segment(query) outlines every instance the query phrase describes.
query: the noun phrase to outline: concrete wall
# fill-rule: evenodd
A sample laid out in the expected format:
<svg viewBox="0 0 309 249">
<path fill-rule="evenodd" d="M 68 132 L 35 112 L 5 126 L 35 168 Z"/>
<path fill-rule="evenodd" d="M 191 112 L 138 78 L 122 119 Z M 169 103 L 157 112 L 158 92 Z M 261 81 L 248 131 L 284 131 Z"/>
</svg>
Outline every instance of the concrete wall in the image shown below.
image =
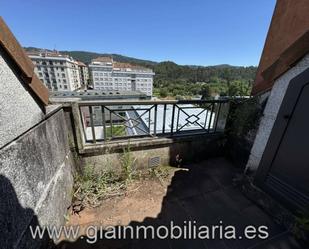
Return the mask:
<svg viewBox="0 0 309 249">
<path fill-rule="evenodd" d="M 176 158 L 178 154 L 180 159 L 182 159 L 181 164 L 186 164 L 194 162 L 199 162 L 209 157 L 222 156 L 225 139 L 223 135 L 211 135 L 207 134 L 205 135 L 195 136 L 176 138 L 172 139 L 168 138 L 152 138 L 140 140 L 131 140 L 130 143 L 126 142 L 121 142 L 121 143 L 102 146 L 90 146 L 84 149 L 83 153 L 80 155 L 80 159 L 83 163 L 83 166 L 88 165 L 93 165 L 98 169 L 103 169 L 117 171 L 121 170 L 121 161 L 124 154 L 122 149 L 130 147 L 131 155 L 134 160 L 134 167 L 138 169 L 149 167 L 149 159 L 159 156 L 161 165 L 166 165 L 177 166 L 180 164 Z"/>
<path fill-rule="evenodd" d="M 269 97 L 265 108 L 263 114 L 253 146 L 250 155 L 246 168 L 254 172 L 258 167 L 262 156 L 270 135 L 276 118 L 280 107 L 286 92 L 290 80 L 297 76 L 309 67 L 309 53 L 292 68 L 276 80 Z"/>
<path fill-rule="evenodd" d="M 29 129 L 41 120 L 44 115 L 42 111 L 30 94 L 24 87 L 21 83 L 20 80 L 14 72 L 13 67 L 10 62 L 6 54 L 1 47 L 0 49 L 0 118 L 0 148 L 14 139 Z"/>
<path fill-rule="evenodd" d="M 0 150 L 0 219 L 1 223 L 0 230 L 0 234 L 1 248 L 37 248 L 41 242 L 31 239 L 29 231 L 29 225 L 51 226 L 52 225 L 61 226 L 64 222 L 64 216 L 71 201 L 73 179 L 72 174 L 73 162 L 71 153 L 69 149 L 68 136 L 64 114 L 61 108 L 48 118 L 24 134 L 16 140 L 10 143 Z"/>
</svg>

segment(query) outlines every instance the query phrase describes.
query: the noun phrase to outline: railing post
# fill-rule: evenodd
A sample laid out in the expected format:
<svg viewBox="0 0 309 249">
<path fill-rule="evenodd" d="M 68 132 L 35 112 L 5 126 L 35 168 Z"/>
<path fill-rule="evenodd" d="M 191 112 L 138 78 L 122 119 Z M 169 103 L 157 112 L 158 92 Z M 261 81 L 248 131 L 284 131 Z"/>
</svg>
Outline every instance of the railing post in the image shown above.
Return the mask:
<svg viewBox="0 0 309 249">
<path fill-rule="evenodd" d="M 209 122 L 208 125 L 208 131 L 206 132 L 210 133 L 210 128 L 213 114 L 214 108 L 215 103 L 212 103 L 211 111 L 210 116 Z"/>
<path fill-rule="evenodd" d="M 157 104 L 155 104 L 154 109 L 154 136 L 156 136 L 157 122 Z"/>
<path fill-rule="evenodd" d="M 80 110 L 80 106 L 77 104 L 79 103 L 72 103 L 72 108 L 73 124 L 75 131 L 76 138 L 78 150 L 81 151 L 83 150 L 85 141 L 86 141 L 86 135 L 83 126 L 82 116 Z"/>
<path fill-rule="evenodd" d="M 163 122 L 162 133 L 165 134 L 165 129 L 166 115 L 166 110 L 167 106 L 168 105 L 164 104 L 163 118 Z"/>
<path fill-rule="evenodd" d="M 173 136 L 174 121 L 175 111 L 176 104 L 173 104 L 172 116 L 171 125 L 171 135 Z"/>
<path fill-rule="evenodd" d="M 221 108 L 221 103 L 217 103 L 219 104 L 218 111 L 216 115 L 215 127 L 214 128 L 214 133 L 216 133 L 217 127 L 218 122 Z"/>
<path fill-rule="evenodd" d="M 96 143 L 95 129 L 94 124 L 93 117 L 93 113 L 92 106 L 89 106 L 90 121 L 91 125 L 91 129 L 92 133 L 93 143 Z"/>
<path fill-rule="evenodd" d="M 110 118 L 110 124 L 111 138 L 113 138 L 113 125 L 112 116 L 112 112 L 110 108 L 109 112 L 110 116 L 109 114 Z"/>
<path fill-rule="evenodd" d="M 178 108 L 177 119 L 176 128 L 176 132 L 178 132 L 179 120 L 180 112 L 180 108 L 181 107 L 177 106 Z"/>
<path fill-rule="evenodd" d="M 102 115 L 103 129 L 103 133 L 104 141 L 108 140 L 107 139 L 106 131 L 106 127 L 105 112 L 105 107 L 103 106 L 101 106 L 102 111 Z"/>
</svg>

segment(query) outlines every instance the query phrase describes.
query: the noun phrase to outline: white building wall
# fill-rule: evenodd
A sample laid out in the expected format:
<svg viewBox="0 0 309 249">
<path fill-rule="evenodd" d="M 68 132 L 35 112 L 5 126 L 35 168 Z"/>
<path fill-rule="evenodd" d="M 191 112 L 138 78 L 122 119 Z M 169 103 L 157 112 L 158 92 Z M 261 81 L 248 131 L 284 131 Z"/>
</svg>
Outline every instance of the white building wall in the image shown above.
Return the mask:
<svg viewBox="0 0 309 249">
<path fill-rule="evenodd" d="M 143 72 L 139 70 L 128 70 L 109 67 L 108 71 L 102 71 L 107 70 L 107 66 L 93 65 L 90 64 L 89 66 L 92 76 L 93 83 L 94 89 L 99 90 L 112 90 L 135 91 L 140 91 L 144 93 L 148 96 L 152 96 L 153 88 L 153 78 L 154 72 Z"/>
<path fill-rule="evenodd" d="M 270 135 L 277 116 L 284 97 L 288 87 L 290 81 L 295 77 L 304 71 L 309 67 L 309 54 L 308 54 L 292 68 L 285 73 L 276 80 L 269 97 L 265 108 L 253 146 L 250 155 L 246 168 L 255 171 L 258 167 L 263 154 Z"/>
<path fill-rule="evenodd" d="M 79 89 L 81 86 L 81 82 L 77 62 L 69 58 L 65 57 L 42 56 L 36 55 L 28 55 L 35 64 L 35 72 L 42 82 L 47 86 L 50 91 L 73 91 Z M 51 66 L 50 61 L 52 64 Z"/>
</svg>

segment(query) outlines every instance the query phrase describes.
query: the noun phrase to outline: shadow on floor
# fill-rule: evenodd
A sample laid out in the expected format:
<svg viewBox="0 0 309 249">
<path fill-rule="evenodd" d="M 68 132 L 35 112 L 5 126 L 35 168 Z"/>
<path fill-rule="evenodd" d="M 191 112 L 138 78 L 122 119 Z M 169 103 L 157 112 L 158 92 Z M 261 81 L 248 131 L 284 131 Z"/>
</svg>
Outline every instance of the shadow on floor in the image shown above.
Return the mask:
<svg viewBox="0 0 309 249">
<path fill-rule="evenodd" d="M 56 248 L 63 249 L 86 249 L 90 248 L 111 249 L 182 249 L 241 249 L 245 248 L 260 249 L 284 249 L 301 248 L 291 235 L 282 228 L 274 223 L 269 216 L 264 213 L 261 209 L 243 196 L 241 192 L 233 183 L 234 177 L 240 172 L 222 157 L 187 166 L 187 170 L 176 171 L 163 202 L 161 211 L 157 218 L 147 218 L 142 222 L 136 222 L 132 221 L 129 225 L 135 231 L 137 227 L 146 226 L 152 226 L 156 231 L 160 231 L 160 235 L 163 236 L 167 233 L 161 226 L 166 226 L 169 228 L 172 221 L 174 226 L 182 227 L 187 239 L 146 239 L 142 239 L 144 234 L 144 228 L 139 231 L 140 239 L 129 239 L 132 230 L 128 229 L 124 231 L 124 227 L 114 227 L 112 233 L 116 230 L 122 234 L 126 234 L 127 239 L 104 239 L 103 234 L 106 236 L 112 236 L 107 230 L 98 232 L 95 236 L 81 237 L 75 242 L 62 241 Z M 258 238 L 248 239 L 244 238 L 244 233 L 245 227 L 253 224 L 258 230 L 258 226 L 267 226 L 268 239 L 262 239 Z M 191 231 L 191 237 L 193 236 L 194 228 L 198 231 L 199 227 L 204 225 L 203 232 L 203 237 L 215 235 L 215 239 L 188 239 Z M 229 238 L 236 236 L 236 239 L 230 239 L 220 238 L 220 230 L 222 236 L 229 230 Z M 254 234 L 263 236 L 265 229 Z M 147 230 L 148 237 L 152 234 L 152 230 Z M 217 226 L 214 232 L 211 226 Z M 230 227 L 227 230 L 227 226 L 234 226 L 235 230 Z M 88 243 L 87 239 L 92 242 L 97 242 L 92 244 Z M 176 229 L 175 236 L 179 235 Z M 184 226 L 187 229 L 185 234 Z M 209 227 L 208 231 L 205 226 Z"/>
</svg>

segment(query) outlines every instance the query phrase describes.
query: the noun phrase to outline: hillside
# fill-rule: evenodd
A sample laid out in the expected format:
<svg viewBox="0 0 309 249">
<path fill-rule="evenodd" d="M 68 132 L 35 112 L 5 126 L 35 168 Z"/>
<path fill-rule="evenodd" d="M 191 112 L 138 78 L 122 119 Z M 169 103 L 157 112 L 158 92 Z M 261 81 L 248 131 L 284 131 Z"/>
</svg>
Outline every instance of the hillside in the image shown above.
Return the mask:
<svg viewBox="0 0 309 249">
<path fill-rule="evenodd" d="M 59 51 L 60 53 L 69 55 L 76 59 L 88 64 L 89 64 L 92 59 L 102 56 L 109 56 L 113 57 L 115 61 L 124 62 L 140 65 L 153 69 L 156 74 L 154 80 L 155 93 L 161 97 L 170 96 L 178 96 L 207 95 L 207 96 L 216 94 L 225 95 L 248 95 L 251 91 L 251 86 L 255 76 L 257 68 L 253 66 L 247 67 L 237 66 L 233 66 L 225 64 L 212 66 L 184 65 L 179 65 L 171 61 L 158 62 L 133 58 L 117 54 L 98 53 L 83 51 Z M 25 51 L 41 51 L 46 49 L 42 49 L 31 47 L 26 47 Z"/>
<path fill-rule="evenodd" d="M 91 60 L 101 56 L 104 56 L 113 57 L 114 60 L 121 62 L 126 62 L 136 64 L 146 65 L 151 66 L 157 64 L 157 62 L 146 60 L 138 59 L 117 54 L 99 53 L 84 51 L 59 51 L 59 53 L 64 54 L 66 54 L 72 57 L 77 60 L 84 62 L 86 64 L 90 64 Z M 31 47 L 25 47 L 23 48 L 27 51 L 33 51 L 37 52 L 42 51 L 51 51 L 51 50 L 39 48 Z"/>
</svg>

